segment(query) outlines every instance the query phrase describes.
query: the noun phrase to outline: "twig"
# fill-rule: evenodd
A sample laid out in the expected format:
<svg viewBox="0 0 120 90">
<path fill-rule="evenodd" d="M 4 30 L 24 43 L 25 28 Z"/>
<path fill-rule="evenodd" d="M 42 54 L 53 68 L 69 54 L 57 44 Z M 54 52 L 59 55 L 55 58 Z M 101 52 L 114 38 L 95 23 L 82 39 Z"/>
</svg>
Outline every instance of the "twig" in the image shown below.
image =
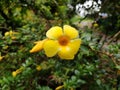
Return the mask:
<svg viewBox="0 0 120 90">
<path fill-rule="evenodd" d="M 106 35 L 104 33 L 100 41 L 99 40 L 99 44 L 102 46 L 100 48 L 102 49 L 103 48 L 106 37 Z"/>
<path fill-rule="evenodd" d="M 118 32 L 108 41 L 107 45 L 111 43 L 116 37 L 120 35 L 120 31 Z"/>
<path fill-rule="evenodd" d="M 8 31 L 9 29 L 6 27 L 0 27 L 0 29 L 3 29 Z"/>
<path fill-rule="evenodd" d="M 113 54 L 111 54 L 108 52 L 96 51 L 99 53 L 106 55 L 110 58 L 111 58 L 111 59 L 116 66 L 118 66 L 118 65 L 115 59 L 114 58 Z"/>
<path fill-rule="evenodd" d="M 92 49 L 89 45 L 89 48 L 93 51 L 97 53 L 100 53 L 108 56 L 113 62 L 117 67 L 118 65 L 112 53 L 111 55 L 109 52 L 104 52 Z"/>
</svg>

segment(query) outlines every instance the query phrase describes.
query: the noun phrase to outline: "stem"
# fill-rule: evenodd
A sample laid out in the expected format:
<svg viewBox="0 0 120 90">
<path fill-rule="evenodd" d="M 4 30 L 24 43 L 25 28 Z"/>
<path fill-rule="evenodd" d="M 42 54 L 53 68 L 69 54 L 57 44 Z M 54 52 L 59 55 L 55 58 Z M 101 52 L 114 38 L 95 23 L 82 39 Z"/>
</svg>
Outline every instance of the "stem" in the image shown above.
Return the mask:
<svg viewBox="0 0 120 90">
<path fill-rule="evenodd" d="M 109 40 L 107 44 L 110 44 L 116 37 L 120 35 L 120 31 L 118 32 Z"/>
<path fill-rule="evenodd" d="M 100 53 L 105 55 L 109 57 L 113 62 L 117 67 L 118 65 L 112 53 L 111 55 L 109 52 L 98 51 L 93 49 L 89 46 L 89 48 L 93 51 L 97 53 Z"/>
</svg>

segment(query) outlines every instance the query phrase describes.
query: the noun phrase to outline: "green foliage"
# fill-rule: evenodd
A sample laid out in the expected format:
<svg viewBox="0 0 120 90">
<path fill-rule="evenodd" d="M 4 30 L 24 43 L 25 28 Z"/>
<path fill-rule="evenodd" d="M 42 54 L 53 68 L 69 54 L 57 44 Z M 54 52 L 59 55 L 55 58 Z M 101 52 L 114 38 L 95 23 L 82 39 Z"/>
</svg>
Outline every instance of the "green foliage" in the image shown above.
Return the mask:
<svg viewBox="0 0 120 90">
<path fill-rule="evenodd" d="M 63 90 L 70 90 L 71 88 L 81 90 L 112 90 L 116 89 L 119 84 L 118 78 L 120 74 L 119 69 L 120 71 L 120 39 L 119 41 L 120 35 L 119 29 L 120 27 L 120 22 L 119 7 L 119 3 L 107 0 L 107 4 L 106 2 L 104 7 L 103 5 L 102 11 L 106 11 L 106 13 L 115 14 L 107 19 L 100 19 L 102 23 L 98 23 L 98 27 L 89 27 L 90 25 L 83 27 L 81 23 L 83 21 L 87 21 L 94 22 L 94 17 L 86 19 L 83 19 L 76 15 L 74 11 L 70 11 L 66 4 L 78 4 L 79 0 L 72 1 L 72 0 L 18 0 L 1 0 L 0 3 L 0 90 L 55 90 L 55 88 L 61 85 L 64 85 Z M 43 51 L 32 54 L 28 51 L 34 46 L 34 42 L 41 40 L 45 38 L 46 31 L 53 26 L 57 25 L 62 26 L 65 24 L 69 24 L 77 28 L 80 34 L 80 38 L 82 39 L 82 44 L 74 60 L 69 61 L 65 60 L 62 60 L 58 57 L 49 58 L 45 56 Z M 14 78 L 13 71 L 21 70 Z M 41 67 L 41 71 L 36 69 L 37 65 Z M 12 32 L 12 34 L 7 34 L 8 32 Z M 110 10 L 111 8 L 117 10 Z M 110 35 L 106 33 L 113 33 Z M 105 6 L 110 6 L 106 8 Z M 109 30 L 109 25 L 111 30 Z M 117 88 L 120 89 L 120 87 Z"/>
</svg>

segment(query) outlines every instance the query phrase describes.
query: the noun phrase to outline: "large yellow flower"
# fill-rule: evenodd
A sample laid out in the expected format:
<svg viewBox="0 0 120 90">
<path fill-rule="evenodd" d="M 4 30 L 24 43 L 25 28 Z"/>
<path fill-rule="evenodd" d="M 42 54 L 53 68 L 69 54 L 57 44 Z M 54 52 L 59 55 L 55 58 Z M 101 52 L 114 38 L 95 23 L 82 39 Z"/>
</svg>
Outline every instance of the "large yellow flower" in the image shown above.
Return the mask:
<svg viewBox="0 0 120 90">
<path fill-rule="evenodd" d="M 77 53 L 81 44 L 81 39 L 79 38 L 79 34 L 77 30 L 74 28 L 68 25 L 64 25 L 63 28 L 63 30 L 61 27 L 57 26 L 55 26 L 51 28 L 47 31 L 46 35 L 48 39 L 43 41 L 42 42 L 40 47 L 39 45 L 40 49 L 38 48 L 35 52 L 38 51 L 42 50 L 41 49 L 41 45 L 43 49 L 44 49 L 45 53 L 48 57 L 52 57 L 56 55 L 57 53 L 58 55 L 61 59 L 66 59 L 71 60 L 69 59 L 74 59 L 75 54 Z M 35 50 L 31 50 L 30 52 L 34 52 L 34 51 Z M 40 46 L 40 44 L 39 42 L 36 46 L 38 46 L 39 43 Z"/>
</svg>

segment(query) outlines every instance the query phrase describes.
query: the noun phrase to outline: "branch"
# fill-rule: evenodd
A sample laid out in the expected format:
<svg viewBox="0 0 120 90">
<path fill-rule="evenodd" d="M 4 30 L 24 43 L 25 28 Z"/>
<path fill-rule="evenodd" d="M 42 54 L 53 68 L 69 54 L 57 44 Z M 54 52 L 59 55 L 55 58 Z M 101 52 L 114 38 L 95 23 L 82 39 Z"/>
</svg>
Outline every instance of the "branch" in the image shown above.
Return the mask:
<svg viewBox="0 0 120 90">
<path fill-rule="evenodd" d="M 120 31 L 119 31 L 108 41 L 107 45 L 111 43 L 116 37 L 120 35 Z"/>
<path fill-rule="evenodd" d="M 113 62 L 117 67 L 118 65 L 115 58 L 114 58 L 113 54 L 111 54 L 108 52 L 104 52 L 92 49 L 89 45 L 89 48 L 93 51 L 97 53 L 100 53 L 105 55 L 109 57 Z"/>
</svg>

